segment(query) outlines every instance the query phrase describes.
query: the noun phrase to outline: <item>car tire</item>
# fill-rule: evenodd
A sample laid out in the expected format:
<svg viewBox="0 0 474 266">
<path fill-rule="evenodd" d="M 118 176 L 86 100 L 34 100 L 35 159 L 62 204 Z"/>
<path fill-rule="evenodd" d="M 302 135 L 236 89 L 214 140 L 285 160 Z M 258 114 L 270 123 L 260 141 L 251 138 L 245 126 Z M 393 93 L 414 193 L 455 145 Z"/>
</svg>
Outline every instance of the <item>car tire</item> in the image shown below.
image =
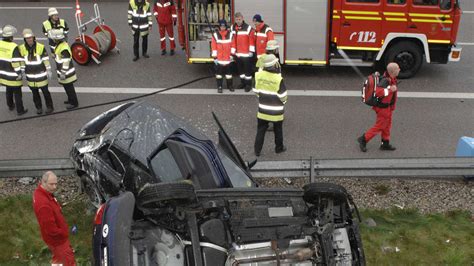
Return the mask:
<svg viewBox="0 0 474 266">
<path fill-rule="evenodd" d="M 391 62 L 396 62 L 399 66 L 401 70 L 399 74 L 398 78 L 403 79 L 407 79 L 412 77 L 418 72 L 422 65 L 423 61 L 423 51 L 416 43 L 408 41 L 403 41 L 393 45 L 388 51 L 384 61 L 385 61 L 385 67 Z"/>
<path fill-rule="evenodd" d="M 85 175 L 81 175 L 80 177 L 83 190 L 88 197 L 91 203 L 95 208 L 99 208 L 102 203 L 104 202 L 104 198 L 102 194 L 95 183 L 89 176 Z"/>
<path fill-rule="evenodd" d="M 307 202 L 312 204 L 316 204 L 318 202 L 320 197 L 340 199 L 345 201 L 347 200 L 348 194 L 347 190 L 343 187 L 339 185 L 330 183 L 310 183 L 303 187 L 304 192 L 303 199 Z"/>
<path fill-rule="evenodd" d="M 163 206 L 167 203 L 172 202 L 179 205 L 183 204 L 187 204 L 195 201 L 196 197 L 193 185 L 185 182 L 178 183 L 155 183 L 146 185 L 139 191 L 137 199 L 139 205 L 144 208 L 150 208 Z"/>
</svg>

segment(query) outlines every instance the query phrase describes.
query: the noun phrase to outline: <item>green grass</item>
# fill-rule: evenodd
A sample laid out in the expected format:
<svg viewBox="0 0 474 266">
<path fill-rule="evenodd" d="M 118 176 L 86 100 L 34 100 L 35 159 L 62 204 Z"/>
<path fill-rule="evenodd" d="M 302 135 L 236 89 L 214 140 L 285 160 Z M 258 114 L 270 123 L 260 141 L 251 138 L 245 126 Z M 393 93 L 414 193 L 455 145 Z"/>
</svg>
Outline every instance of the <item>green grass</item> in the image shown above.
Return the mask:
<svg viewBox="0 0 474 266">
<path fill-rule="evenodd" d="M 474 265 L 474 226 L 469 213 L 459 211 L 442 214 L 423 215 L 415 210 L 405 210 L 394 209 L 386 211 L 363 210 L 361 214 L 365 218 L 373 218 L 378 226 L 370 228 L 362 225 L 362 237 L 368 265 Z M 24 195 L 0 199 L 0 265 L 48 265 L 51 254 L 41 239 L 37 222 L 32 209 L 31 195 Z M 78 234 L 70 236 L 71 243 L 76 252 L 76 259 L 79 265 L 88 265 L 90 260 L 93 214 L 87 215 L 87 203 L 80 201 L 75 201 L 64 207 L 63 211 L 69 225 L 78 224 Z M 382 252 L 383 247 L 399 248 L 401 252 Z M 18 253 L 19 259 L 12 258 Z M 445 242 L 449 239 L 449 243 Z"/>
</svg>

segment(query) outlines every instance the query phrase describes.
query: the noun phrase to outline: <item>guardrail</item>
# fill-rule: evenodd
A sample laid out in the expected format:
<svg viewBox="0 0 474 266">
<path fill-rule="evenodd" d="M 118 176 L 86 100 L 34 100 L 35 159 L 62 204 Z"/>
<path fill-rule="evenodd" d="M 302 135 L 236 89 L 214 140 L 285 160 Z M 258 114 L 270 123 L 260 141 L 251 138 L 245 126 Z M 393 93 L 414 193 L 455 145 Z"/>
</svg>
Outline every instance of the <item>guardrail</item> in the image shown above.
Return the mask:
<svg viewBox="0 0 474 266">
<path fill-rule="evenodd" d="M 383 159 L 314 159 L 282 161 L 260 161 L 251 170 L 253 176 L 257 178 L 282 177 L 307 177 L 312 181 L 319 177 L 387 177 L 412 178 L 416 177 L 425 178 L 458 178 L 468 176 L 474 176 L 474 158 L 470 157 L 449 157 L 445 158 L 405 158 Z M 41 176 L 45 171 L 50 170 L 61 176 L 75 174 L 74 167 L 70 159 L 65 158 L 60 159 L 5 160 L 0 161 L 0 177 L 27 177 Z"/>
</svg>

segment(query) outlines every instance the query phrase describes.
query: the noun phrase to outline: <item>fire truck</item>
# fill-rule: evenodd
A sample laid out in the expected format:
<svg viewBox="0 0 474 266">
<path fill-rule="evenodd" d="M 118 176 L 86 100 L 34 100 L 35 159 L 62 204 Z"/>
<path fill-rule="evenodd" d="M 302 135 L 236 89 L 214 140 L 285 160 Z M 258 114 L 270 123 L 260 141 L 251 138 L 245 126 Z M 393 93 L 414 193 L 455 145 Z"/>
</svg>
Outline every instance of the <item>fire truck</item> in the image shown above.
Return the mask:
<svg viewBox="0 0 474 266">
<path fill-rule="evenodd" d="M 460 61 L 461 49 L 455 45 L 462 12 L 458 0 L 177 0 L 180 20 L 179 24 L 181 43 L 185 46 L 188 63 L 212 63 L 210 44 L 213 32 L 217 27 L 217 20 L 223 18 L 233 23 L 235 13 L 240 11 L 251 26 L 253 14 L 260 14 L 266 24 L 271 27 L 280 46 L 280 60 L 282 64 L 295 65 L 329 66 L 354 64 L 358 66 L 384 67 L 390 62 L 397 62 L 401 69 L 400 78 L 410 78 L 418 72 L 424 62 L 445 64 L 451 61 Z"/>
</svg>

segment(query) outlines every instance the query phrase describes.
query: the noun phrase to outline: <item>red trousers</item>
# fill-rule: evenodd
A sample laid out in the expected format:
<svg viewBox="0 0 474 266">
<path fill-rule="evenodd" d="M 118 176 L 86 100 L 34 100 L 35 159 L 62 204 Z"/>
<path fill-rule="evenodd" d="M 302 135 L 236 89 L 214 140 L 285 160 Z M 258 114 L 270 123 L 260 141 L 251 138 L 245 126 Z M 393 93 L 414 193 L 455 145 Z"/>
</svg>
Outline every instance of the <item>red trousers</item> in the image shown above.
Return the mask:
<svg viewBox="0 0 474 266">
<path fill-rule="evenodd" d="M 49 248 L 52 254 L 52 264 L 54 264 L 64 266 L 76 266 L 76 264 L 73 251 L 69 241 L 68 239 L 65 243 L 59 246 L 54 246 L 56 247 L 49 246 Z"/>
<path fill-rule="evenodd" d="M 159 29 L 161 46 L 161 50 L 165 50 L 166 48 L 166 35 L 165 30 L 167 33 L 169 38 L 171 49 L 172 50 L 174 50 L 176 46 L 175 45 L 173 29 L 173 24 L 166 24 L 168 25 L 159 24 Z"/>
<path fill-rule="evenodd" d="M 378 134 L 381 133 L 382 140 L 390 141 L 390 132 L 392 124 L 392 112 L 393 112 L 390 107 L 386 108 L 381 108 L 375 107 L 374 110 L 376 113 L 376 121 L 375 125 L 366 132 L 365 135 L 366 142 L 368 142 L 374 137 Z"/>
</svg>

